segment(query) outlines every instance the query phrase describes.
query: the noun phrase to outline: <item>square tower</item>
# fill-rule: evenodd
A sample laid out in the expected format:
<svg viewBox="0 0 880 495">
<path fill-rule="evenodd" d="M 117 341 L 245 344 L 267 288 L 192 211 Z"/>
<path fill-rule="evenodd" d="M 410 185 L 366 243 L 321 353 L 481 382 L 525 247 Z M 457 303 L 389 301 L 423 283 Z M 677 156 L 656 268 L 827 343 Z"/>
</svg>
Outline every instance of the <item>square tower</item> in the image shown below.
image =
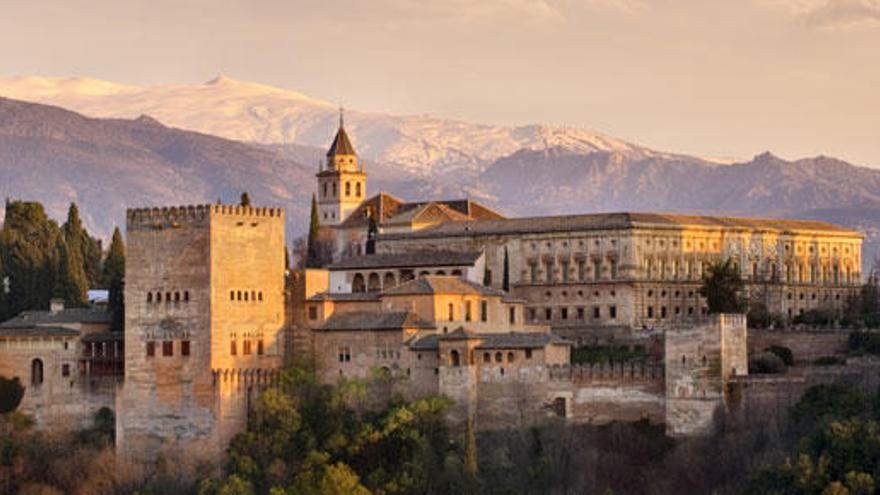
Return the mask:
<svg viewBox="0 0 880 495">
<path fill-rule="evenodd" d="M 341 224 L 364 200 L 366 196 L 366 175 L 362 167 L 344 128 L 341 113 L 340 116 L 340 126 L 326 157 L 326 164 L 316 175 L 318 188 L 317 197 L 319 220 L 322 225 L 332 226 Z"/>
<path fill-rule="evenodd" d="M 229 439 L 245 425 L 248 404 L 261 385 L 269 382 L 281 365 L 283 349 L 284 305 L 284 214 L 282 209 L 216 205 L 128 210 L 127 215 L 127 252 L 125 298 L 126 380 L 118 401 L 117 451 L 136 459 L 149 460 L 162 452 L 182 451 L 197 452 L 206 460 L 216 459 L 224 450 Z"/>
</svg>

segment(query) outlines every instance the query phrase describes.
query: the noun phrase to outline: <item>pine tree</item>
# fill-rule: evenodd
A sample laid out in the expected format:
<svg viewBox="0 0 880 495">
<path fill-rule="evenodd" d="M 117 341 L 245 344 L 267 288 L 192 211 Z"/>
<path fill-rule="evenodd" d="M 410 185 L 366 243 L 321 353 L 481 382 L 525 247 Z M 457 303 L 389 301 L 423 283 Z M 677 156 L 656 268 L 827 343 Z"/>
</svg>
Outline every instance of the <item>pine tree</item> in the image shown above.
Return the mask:
<svg viewBox="0 0 880 495">
<path fill-rule="evenodd" d="M 502 289 L 507 292 L 509 292 L 510 288 L 509 258 L 508 250 L 505 245 L 504 255 L 503 272 Z"/>
<path fill-rule="evenodd" d="M 244 207 L 250 207 L 251 205 L 251 200 L 249 195 L 246 191 L 241 194 L 240 201 L 240 205 Z"/>
<path fill-rule="evenodd" d="M 318 234 L 320 226 L 317 206 L 316 196 L 312 194 L 310 221 L 308 237 L 308 247 L 306 265 L 307 268 L 317 268 L 321 265 L 319 257 Z"/>
<path fill-rule="evenodd" d="M 124 296 L 123 291 L 124 287 L 125 265 L 125 248 L 123 239 L 118 226 L 114 231 L 108 253 L 103 265 L 103 285 L 109 289 L 109 299 L 108 303 L 112 316 L 112 324 L 114 332 L 123 330 L 124 311 Z"/>
</svg>

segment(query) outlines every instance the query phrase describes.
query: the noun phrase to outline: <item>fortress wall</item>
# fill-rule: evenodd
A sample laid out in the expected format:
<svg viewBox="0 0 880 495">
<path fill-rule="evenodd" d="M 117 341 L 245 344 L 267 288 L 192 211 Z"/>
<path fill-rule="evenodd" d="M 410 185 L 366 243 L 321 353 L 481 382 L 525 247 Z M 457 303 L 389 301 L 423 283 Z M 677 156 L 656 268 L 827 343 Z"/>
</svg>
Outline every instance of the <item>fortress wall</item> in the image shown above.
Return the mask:
<svg viewBox="0 0 880 495">
<path fill-rule="evenodd" d="M 748 335 L 748 349 L 750 355 L 756 355 L 771 346 L 782 346 L 791 348 L 795 364 L 810 364 L 820 357 L 829 356 L 843 356 L 847 353 L 849 332 L 845 330 L 834 329 L 815 331 L 761 330 L 750 329 Z"/>
</svg>

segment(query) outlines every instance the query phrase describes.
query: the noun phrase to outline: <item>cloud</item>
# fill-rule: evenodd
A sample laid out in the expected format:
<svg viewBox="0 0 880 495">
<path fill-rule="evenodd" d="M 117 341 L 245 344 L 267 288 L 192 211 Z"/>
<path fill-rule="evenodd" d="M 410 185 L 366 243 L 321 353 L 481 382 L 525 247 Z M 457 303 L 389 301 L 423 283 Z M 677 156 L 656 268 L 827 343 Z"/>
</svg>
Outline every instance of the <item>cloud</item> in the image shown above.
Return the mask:
<svg viewBox="0 0 880 495">
<path fill-rule="evenodd" d="M 770 0 L 771 2 L 788 8 L 801 22 L 810 27 L 827 30 L 849 29 L 863 27 L 880 27 L 880 0 Z"/>
</svg>

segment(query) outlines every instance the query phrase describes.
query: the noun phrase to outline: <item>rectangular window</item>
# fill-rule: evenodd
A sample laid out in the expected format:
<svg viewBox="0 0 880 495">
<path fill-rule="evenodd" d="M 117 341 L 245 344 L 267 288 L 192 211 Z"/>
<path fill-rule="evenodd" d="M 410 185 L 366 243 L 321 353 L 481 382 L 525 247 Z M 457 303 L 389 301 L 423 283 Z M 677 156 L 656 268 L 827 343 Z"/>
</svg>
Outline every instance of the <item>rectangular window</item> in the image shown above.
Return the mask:
<svg viewBox="0 0 880 495">
<path fill-rule="evenodd" d="M 249 355 L 252 353 L 251 342 L 250 340 L 244 340 L 243 343 L 243 354 L 245 355 Z"/>
<path fill-rule="evenodd" d="M 509 324 L 513 325 L 514 324 L 516 323 L 516 308 L 512 306 L 509 309 Z"/>
<path fill-rule="evenodd" d="M 562 279 L 563 283 L 568 283 L 569 281 L 569 262 L 565 261 L 561 263 Z"/>
<path fill-rule="evenodd" d="M 340 346 L 337 352 L 338 352 L 337 356 L 340 363 L 347 362 L 351 362 L 351 351 L 349 346 Z"/>
<path fill-rule="evenodd" d="M 578 307 L 577 310 L 577 319 L 579 320 L 583 320 L 585 317 L 585 309 L 582 307 Z"/>
<path fill-rule="evenodd" d="M 546 282 L 551 283 L 555 283 L 555 264 L 552 260 L 546 262 L 546 272 L 545 276 Z"/>
<path fill-rule="evenodd" d="M 561 311 L 560 315 L 562 320 L 567 320 L 568 318 L 568 308 L 564 307 L 560 309 L 562 310 Z"/>
<path fill-rule="evenodd" d="M 466 301 L 465 304 L 465 321 L 470 322 L 471 320 L 472 315 L 471 310 L 471 301 Z"/>
<path fill-rule="evenodd" d="M 261 339 L 257 341 L 257 354 L 259 355 L 263 355 L 264 353 L 264 343 L 262 339 Z"/>
<path fill-rule="evenodd" d="M 666 318 L 667 314 L 667 310 L 666 306 L 662 306 L 661 309 L 660 319 Z"/>
<path fill-rule="evenodd" d="M 693 315 L 694 312 L 694 308 L 691 306 L 689 306 L 687 312 L 688 310 L 688 315 Z"/>
<path fill-rule="evenodd" d="M 233 356 L 237 355 L 237 344 L 235 340 L 231 340 L 230 345 L 230 354 Z"/>
<path fill-rule="evenodd" d="M 615 305 L 614 307 L 613 305 L 609 307 L 609 317 L 612 319 L 616 319 L 617 314 L 617 310 Z"/>
<path fill-rule="evenodd" d="M 586 281 L 586 265 L 585 261 L 581 260 L 579 261 L 578 262 L 578 279 L 581 281 Z"/>
<path fill-rule="evenodd" d="M 487 322 L 488 320 L 488 305 L 487 301 L 483 300 L 482 302 L 481 300 L 481 321 L 483 322 Z"/>
<path fill-rule="evenodd" d="M 547 320 L 551 320 L 552 318 L 552 308 L 545 308 L 545 319 Z"/>
<path fill-rule="evenodd" d="M 525 358 L 527 359 L 531 359 L 532 357 L 532 349 L 526 349 L 525 352 Z"/>
<path fill-rule="evenodd" d="M 654 310 L 653 306 L 648 306 L 647 309 L 647 317 L 649 318 L 653 318 L 654 316 Z"/>
<path fill-rule="evenodd" d="M 69 377 L 70 375 L 70 365 L 68 364 L 63 364 L 62 367 L 62 376 L 65 377 Z"/>
<path fill-rule="evenodd" d="M 600 307 L 596 306 L 594 307 L 593 308 L 593 318 L 595 319 L 599 319 L 601 316 L 601 312 Z"/>
<path fill-rule="evenodd" d="M 537 283 L 537 266 L 534 262 L 529 264 L 530 274 L 530 282 L 533 284 Z"/>
<path fill-rule="evenodd" d="M 162 354 L 164 357 L 168 357 L 173 356 L 173 341 L 163 341 L 162 344 Z"/>
<path fill-rule="evenodd" d="M 318 314 L 317 307 L 313 305 L 308 307 L 308 314 L 309 320 L 315 320 L 318 318 Z"/>
<path fill-rule="evenodd" d="M 454 307 L 453 303 L 449 303 L 448 306 L 448 321 L 454 321 Z"/>
<path fill-rule="evenodd" d="M 536 312 L 535 308 L 528 308 L 528 317 L 529 321 L 535 321 L 536 319 Z"/>
<path fill-rule="evenodd" d="M 147 342 L 146 347 L 146 353 L 147 357 L 154 357 L 156 349 L 155 342 L 149 341 L 151 342 Z"/>
<path fill-rule="evenodd" d="M 186 340 L 182 341 L 181 342 L 180 351 L 182 356 L 189 356 L 190 354 L 190 341 Z"/>
<path fill-rule="evenodd" d="M 617 261 L 615 260 L 611 260 L 610 263 L 611 279 L 617 279 L 618 277 L 618 268 Z"/>
</svg>

